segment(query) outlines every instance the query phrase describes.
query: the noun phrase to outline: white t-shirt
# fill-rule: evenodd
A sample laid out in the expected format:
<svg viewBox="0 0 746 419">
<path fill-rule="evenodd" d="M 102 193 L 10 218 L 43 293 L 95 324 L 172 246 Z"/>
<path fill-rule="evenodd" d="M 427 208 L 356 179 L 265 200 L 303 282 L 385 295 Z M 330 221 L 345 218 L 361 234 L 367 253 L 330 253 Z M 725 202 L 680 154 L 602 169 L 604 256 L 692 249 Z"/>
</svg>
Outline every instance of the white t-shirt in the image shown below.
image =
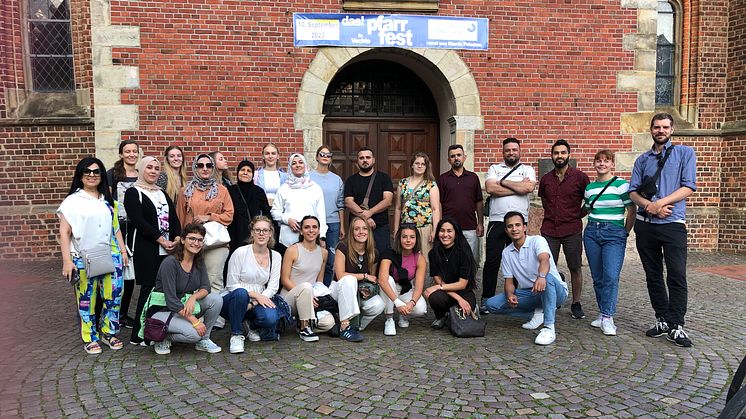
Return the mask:
<svg viewBox="0 0 746 419">
<path fill-rule="evenodd" d="M 275 197 L 278 190 L 281 186 L 281 181 L 280 172 L 276 170 L 272 171 L 264 170 L 263 173 L 264 178 L 263 187 L 267 196 L 268 200 L 273 200 Z"/>
<path fill-rule="evenodd" d="M 160 190 L 156 191 L 148 190 L 138 187 L 136 187 L 140 192 L 148 197 L 156 209 L 156 216 L 158 220 L 158 227 L 162 237 L 168 240 L 169 236 L 169 207 L 164 192 Z M 169 253 L 159 244 L 159 255 L 166 255 Z"/>
<path fill-rule="evenodd" d="M 516 194 L 502 197 L 492 197 L 490 201 L 490 208 L 489 221 L 496 221 L 503 222 L 505 214 L 511 211 L 517 211 L 522 213 L 527 221 L 530 202 L 530 194 L 522 195 L 514 195 Z M 506 180 L 515 181 L 522 181 L 525 177 L 534 182 L 536 181 L 536 175 L 534 170 L 530 165 L 523 164 L 506 178 Z M 512 168 L 503 163 L 491 165 L 486 176 L 485 180 L 493 179 L 499 182 Z"/>
<path fill-rule="evenodd" d="M 79 248 L 85 248 L 89 249 L 96 245 L 103 244 L 111 244 L 112 236 L 112 212 L 107 205 L 102 195 L 96 198 L 87 193 L 82 188 L 66 197 L 56 212 L 58 216 L 62 215 L 71 227 L 73 237 L 71 251 L 73 256 L 79 256 Z"/>
<path fill-rule="evenodd" d="M 550 268 L 548 273 L 560 279 L 558 271 L 546 239 L 541 236 L 527 236 L 526 240 L 520 249 L 516 249 L 514 244 L 512 243 L 503 250 L 502 263 L 502 271 L 505 278 L 515 278 L 518 282 L 518 288 L 532 288 L 539 273 L 539 263 L 538 256 L 543 253 L 547 253 L 549 257 L 549 262 Z M 565 288 L 567 289 L 567 284 L 561 281 Z"/>
</svg>

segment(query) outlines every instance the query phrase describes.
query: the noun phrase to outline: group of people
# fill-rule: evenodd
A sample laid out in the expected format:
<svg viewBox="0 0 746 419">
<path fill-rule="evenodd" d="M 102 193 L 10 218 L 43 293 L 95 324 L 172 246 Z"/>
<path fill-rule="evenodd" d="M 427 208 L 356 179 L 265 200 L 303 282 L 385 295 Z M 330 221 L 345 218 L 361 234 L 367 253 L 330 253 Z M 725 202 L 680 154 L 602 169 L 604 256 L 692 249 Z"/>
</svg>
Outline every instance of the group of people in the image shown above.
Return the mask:
<svg viewBox="0 0 746 419">
<path fill-rule="evenodd" d="M 529 196 L 537 184 L 534 169 L 520 162 L 520 141 L 511 137 L 502 142 L 504 162 L 490 166 L 484 187 L 490 198 L 485 209 L 479 177 L 463 167 L 467 156 L 460 144 L 448 147 L 449 169 L 435 180 L 428 154 L 418 152 L 411 161 L 411 175 L 394 186 L 388 174 L 375 169 L 374 151 L 366 147 L 357 152 L 357 172 L 344 181 L 330 170 L 333 154 L 328 146 L 319 147 L 313 172 L 302 153 L 290 154 L 286 171 L 278 166 L 279 150 L 273 143 L 263 147 L 261 169 L 246 159 L 238 164 L 234 178 L 223 153 L 198 154 L 188 178 L 182 149 L 172 145 L 165 150 L 163 163 L 151 156 L 140 157 L 140 147 L 130 139 L 119 144 L 120 159 L 108 173 L 100 160 L 89 156 L 78 162 L 68 196 L 58 209 L 64 276 L 75 285 L 85 352 L 99 354 L 102 343 L 116 350 L 124 345 L 117 337 L 120 326 L 132 327 L 131 344 L 153 345 L 156 354 L 168 354 L 173 342 L 195 344 L 195 349 L 215 354 L 223 349 L 210 339 L 212 328 L 230 326 L 230 353 L 244 353 L 246 341 L 274 341 L 291 326 L 303 341 L 317 341 L 321 332 L 353 342 L 363 341 L 362 331 L 383 312 L 385 336 L 409 326 L 409 317 L 426 315 L 428 302 L 435 315 L 434 328 L 444 328 L 450 307 L 457 305 L 463 312 L 500 313 L 526 317 L 525 329 L 542 328 L 534 342 L 545 346 L 555 341 L 555 313 L 571 293 L 556 265 L 559 249 L 564 248 L 572 286 L 572 317 L 585 318 L 581 304 L 581 256 L 584 243 L 600 314 L 591 324 L 607 335 L 617 334 L 613 319 L 627 235 L 634 226 L 657 322 L 647 336 L 666 336 L 680 346 L 692 345 L 683 329 L 686 293 L 685 258 L 684 200 L 695 188 L 693 150 L 669 144 L 674 120 L 666 114 L 654 117 L 650 130 L 656 144 L 636 162 L 631 183 L 613 175 L 614 154 L 604 149 L 594 155 L 595 181 L 570 165 L 570 145 L 561 139 L 552 146 L 554 169 L 541 179 L 538 190 L 545 210 L 540 236 L 527 236 Z M 487 235 L 481 304 L 475 295 L 479 237 Z M 149 342 L 143 330 L 147 318 L 165 322 L 168 336 L 160 342 Z M 135 283 L 141 286 L 134 319 L 127 315 Z M 669 292 L 663 283 L 661 247 L 666 256 Z M 502 268 L 505 292 L 496 295 L 497 275 Z M 394 204 L 393 230 L 389 225 L 388 208 Z M 590 217 L 582 234 L 582 216 Z M 490 217 L 486 231 L 483 216 Z"/>
</svg>

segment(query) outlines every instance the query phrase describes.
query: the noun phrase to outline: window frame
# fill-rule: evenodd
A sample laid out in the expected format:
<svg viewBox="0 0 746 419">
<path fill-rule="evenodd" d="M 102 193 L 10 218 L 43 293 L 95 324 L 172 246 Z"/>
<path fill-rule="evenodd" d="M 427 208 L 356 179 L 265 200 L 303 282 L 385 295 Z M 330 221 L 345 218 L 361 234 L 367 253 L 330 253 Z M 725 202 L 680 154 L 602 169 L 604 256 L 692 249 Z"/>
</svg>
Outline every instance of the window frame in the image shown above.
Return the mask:
<svg viewBox="0 0 746 419">
<path fill-rule="evenodd" d="M 679 109 L 681 104 L 682 65 L 683 15 L 683 9 L 681 3 L 677 0 L 666 0 L 673 10 L 674 19 L 673 20 L 673 29 L 674 33 L 673 40 L 674 45 L 673 52 L 673 75 L 672 104 L 659 104 L 656 99 L 655 104 L 655 109 Z M 656 26 L 656 90 L 658 77 L 657 64 L 657 23 Z"/>
<path fill-rule="evenodd" d="M 72 84 L 72 88 L 67 90 L 37 90 L 38 81 L 34 79 L 32 58 L 36 54 L 32 54 L 31 47 L 32 38 L 29 32 L 31 22 L 34 21 L 30 16 L 30 2 L 33 0 L 21 0 L 21 10 L 23 53 L 23 57 L 25 85 L 25 90 L 37 94 L 75 94 L 77 87 L 77 82 L 75 62 L 76 58 L 75 49 L 73 39 L 73 25 L 72 27 L 73 15 L 71 0 L 66 0 L 68 8 L 68 19 L 63 20 L 59 19 L 46 19 L 49 21 L 66 21 L 68 26 L 70 49 Z"/>
</svg>

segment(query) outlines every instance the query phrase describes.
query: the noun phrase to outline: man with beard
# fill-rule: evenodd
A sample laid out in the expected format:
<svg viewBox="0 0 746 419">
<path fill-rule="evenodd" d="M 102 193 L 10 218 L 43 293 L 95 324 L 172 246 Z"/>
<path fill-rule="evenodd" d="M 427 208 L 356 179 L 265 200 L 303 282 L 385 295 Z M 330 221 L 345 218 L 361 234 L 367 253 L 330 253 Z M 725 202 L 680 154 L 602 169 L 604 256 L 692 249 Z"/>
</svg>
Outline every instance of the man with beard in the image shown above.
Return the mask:
<svg viewBox="0 0 746 419">
<path fill-rule="evenodd" d="M 635 162 L 630 183 L 630 198 L 638 207 L 637 221 L 634 228 L 636 235 L 636 245 L 645 273 L 650 300 L 657 320 L 654 326 L 645 333 L 650 337 L 666 336 L 678 346 L 689 347 L 693 344 L 683 328 L 688 299 L 686 273 L 687 251 L 686 200 L 696 189 L 696 158 L 693 148 L 681 145 L 673 145 L 670 140 L 674 129 L 674 120 L 670 114 L 661 113 L 654 116 L 651 122 L 650 130 L 654 143 L 650 150 L 640 155 Z M 663 260 L 665 260 L 667 279 L 663 280 Z"/>
<path fill-rule="evenodd" d="M 564 252 L 566 262 L 571 275 L 572 293 L 571 316 L 576 319 L 586 318 L 580 302 L 582 290 L 582 219 L 586 214 L 583 205 L 585 188 L 590 182 L 589 177 L 583 172 L 568 165 L 570 158 L 570 146 L 566 140 L 560 139 L 555 142 L 551 149 L 551 156 L 554 166 L 553 170 L 542 176 L 539 185 L 538 194 L 542 201 L 544 216 L 541 227 L 541 233 L 548 243 L 556 265 L 561 247 Z"/>
<path fill-rule="evenodd" d="M 459 223 L 470 246 L 475 259 L 478 260 L 478 238 L 484 235 L 483 212 L 483 199 L 480 181 L 476 174 L 463 168 L 466 157 L 463 148 L 460 144 L 455 144 L 448 147 L 448 160 L 452 170 L 442 173 L 437 180 L 437 184 L 440 191 L 440 196 L 443 218 L 453 218 Z"/>
<path fill-rule="evenodd" d="M 387 209 L 392 205 L 394 191 L 391 179 L 388 174 L 374 170 L 375 158 L 372 149 L 366 147 L 360 149 L 357 154 L 358 173 L 351 175 L 344 184 L 344 197 L 345 206 L 350 210 L 351 216 L 358 216 L 366 220 L 372 229 L 377 249 L 380 254 L 389 249 L 391 236 Z"/>
<path fill-rule="evenodd" d="M 490 194 L 489 207 L 489 221 L 486 240 L 486 258 L 483 271 L 483 284 L 480 311 L 483 315 L 489 313 L 484 304 L 487 299 L 494 296 L 501 262 L 503 249 L 511 242 L 505 230 L 504 219 L 507 213 L 513 211 L 520 212 L 523 216 L 524 220 L 528 220 L 529 202 L 529 194 L 534 190 L 536 183 L 536 177 L 534 169 L 527 165 L 520 163 L 520 143 L 516 138 L 510 137 L 503 140 L 503 153 L 504 163 L 492 164 L 488 171 L 485 182 L 485 191 Z"/>
</svg>

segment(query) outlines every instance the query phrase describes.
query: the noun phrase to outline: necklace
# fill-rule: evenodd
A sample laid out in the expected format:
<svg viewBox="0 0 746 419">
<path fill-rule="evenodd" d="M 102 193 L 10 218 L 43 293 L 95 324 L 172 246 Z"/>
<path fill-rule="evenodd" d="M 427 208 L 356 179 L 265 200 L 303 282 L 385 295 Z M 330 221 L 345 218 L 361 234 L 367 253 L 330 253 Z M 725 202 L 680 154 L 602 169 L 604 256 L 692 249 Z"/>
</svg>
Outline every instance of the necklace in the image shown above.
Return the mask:
<svg viewBox="0 0 746 419">
<path fill-rule="evenodd" d="M 452 246 L 450 249 L 445 249 L 444 252 L 444 256 L 446 260 L 446 262 L 449 262 L 451 256 L 452 258 L 453 254 L 454 251 Z"/>
</svg>

